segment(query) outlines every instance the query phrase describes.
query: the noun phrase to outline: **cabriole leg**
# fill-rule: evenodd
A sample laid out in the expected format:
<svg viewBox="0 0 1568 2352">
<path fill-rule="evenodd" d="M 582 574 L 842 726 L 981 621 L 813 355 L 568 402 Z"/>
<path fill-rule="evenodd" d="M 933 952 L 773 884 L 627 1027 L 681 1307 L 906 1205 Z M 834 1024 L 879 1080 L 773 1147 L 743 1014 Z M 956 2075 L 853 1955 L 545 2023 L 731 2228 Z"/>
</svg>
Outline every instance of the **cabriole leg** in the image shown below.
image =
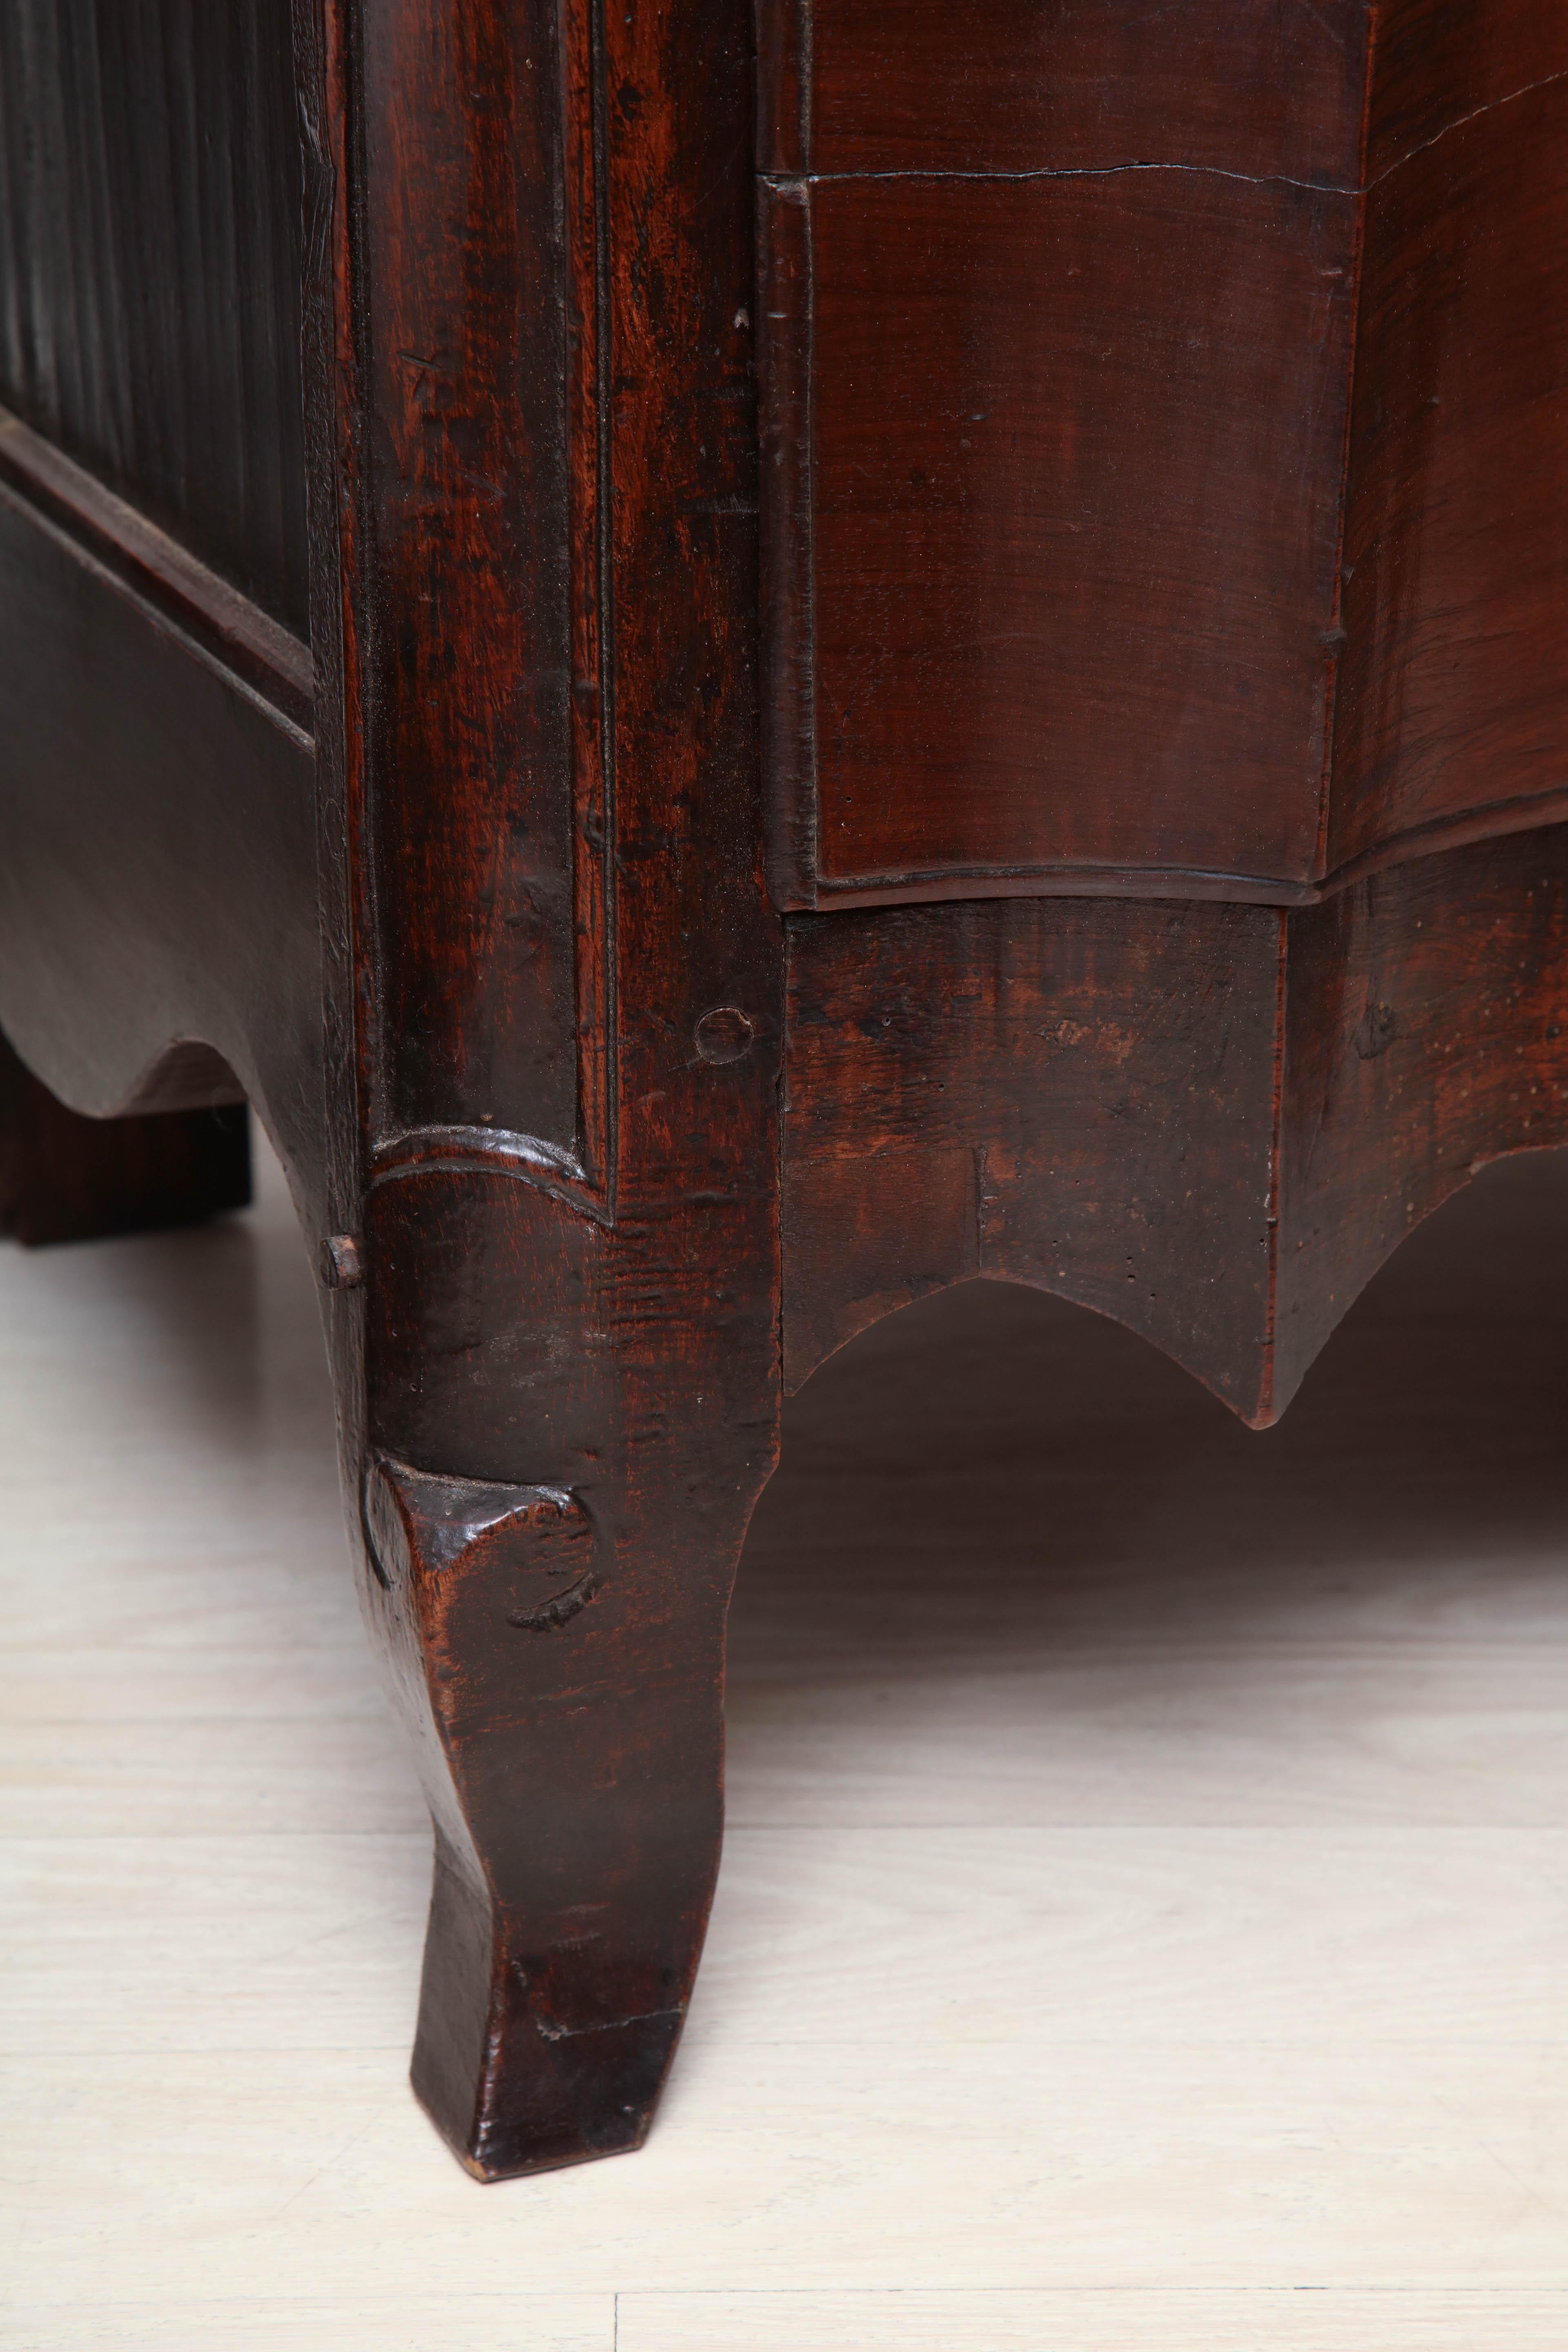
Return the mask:
<svg viewBox="0 0 1568 2352">
<path fill-rule="evenodd" d="M 369 1611 L 400 1703 L 416 1733 L 436 1830 L 435 1883 L 413 2074 L 416 2091 L 469 2170 L 494 2179 L 636 2147 L 646 2134 L 685 2015 L 707 1923 L 721 1836 L 723 1644 L 727 1601 L 751 1507 L 774 1456 L 773 1338 L 765 1307 L 742 1306 L 722 1271 L 767 1241 L 752 1208 L 628 1218 L 610 1231 L 514 1181 L 426 1171 L 373 1192 L 366 1257 L 368 1432 L 357 1466 Z"/>
</svg>

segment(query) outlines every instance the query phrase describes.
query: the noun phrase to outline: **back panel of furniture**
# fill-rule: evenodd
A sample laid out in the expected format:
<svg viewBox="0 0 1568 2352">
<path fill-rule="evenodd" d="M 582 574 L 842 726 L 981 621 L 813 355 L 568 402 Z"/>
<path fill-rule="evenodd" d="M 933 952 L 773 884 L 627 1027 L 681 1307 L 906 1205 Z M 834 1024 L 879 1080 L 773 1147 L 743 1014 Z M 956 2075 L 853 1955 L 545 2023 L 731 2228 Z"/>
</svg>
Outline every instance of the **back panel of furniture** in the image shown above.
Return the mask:
<svg viewBox="0 0 1568 2352">
<path fill-rule="evenodd" d="M 0 402 L 301 636 L 309 620 L 300 324 L 301 270 L 300 160 L 288 0 L 14 0 L 0 16 Z"/>
</svg>

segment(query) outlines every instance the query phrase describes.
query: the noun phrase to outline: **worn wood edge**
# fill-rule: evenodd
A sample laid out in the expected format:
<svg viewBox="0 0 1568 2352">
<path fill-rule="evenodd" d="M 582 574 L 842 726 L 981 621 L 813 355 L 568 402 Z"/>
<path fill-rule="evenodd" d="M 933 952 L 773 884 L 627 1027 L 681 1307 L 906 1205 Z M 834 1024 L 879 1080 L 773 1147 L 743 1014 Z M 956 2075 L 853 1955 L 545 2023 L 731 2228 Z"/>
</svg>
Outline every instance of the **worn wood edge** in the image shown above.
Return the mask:
<svg viewBox="0 0 1568 2352">
<path fill-rule="evenodd" d="M 355 779 L 350 764 L 350 735 L 357 715 L 357 675 L 351 639 L 353 560 L 359 542 L 353 429 L 344 412 L 353 394 L 352 341 L 341 311 L 349 296 L 346 39 L 332 0 L 291 0 L 292 38 L 302 162 L 303 205 L 301 342 L 311 646 L 320 684 L 315 724 L 318 900 L 322 991 L 321 1022 L 324 1131 L 324 1198 L 314 1206 L 325 1233 L 355 1231 L 363 1189 L 360 1087 L 354 989 L 363 914 L 352 866 Z M 361 1412 L 353 1332 L 362 1313 L 363 1292 L 331 1293 L 328 1318 L 345 1426 Z"/>
<path fill-rule="evenodd" d="M 249 1102 L 246 1089 L 225 1055 L 207 1041 L 191 1037 L 172 1038 L 144 1063 L 113 1104 L 105 1110 L 78 1111 L 65 1102 L 7 1034 L 0 1036 L 0 1055 L 9 1055 L 47 1093 L 58 1107 L 71 1117 L 108 1124 L 117 1120 L 238 1107 Z"/>
<path fill-rule="evenodd" d="M 1374 22 L 1368 39 L 1368 68 L 1358 168 L 1350 181 L 1276 172 L 1254 175 L 1229 170 L 1221 164 L 1169 158 L 1142 160 L 1121 156 L 1085 163 L 977 164 L 964 169 L 949 164 L 858 164 L 821 170 L 811 166 L 814 57 L 809 0 L 758 0 L 759 97 L 763 98 L 763 73 L 770 68 L 780 78 L 758 119 L 770 129 L 771 144 L 758 143 L 760 173 L 786 176 L 822 185 L 886 179 L 1030 181 L 1115 177 L 1129 172 L 1193 173 L 1223 178 L 1258 178 L 1263 184 L 1300 187 L 1313 194 L 1365 199 L 1410 163 L 1481 115 L 1496 112 L 1568 78 L 1563 68 L 1519 84 L 1478 106 L 1460 110 L 1370 169 L 1373 148 L 1373 61 L 1379 27 Z M 793 152 L 787 142 L 796 122 L 799 126 Z M 798 10 L 799 31 L 789 19 Z"/>
<path fill-rule="evenodd" d="M 510 1130 L 475 1126 L 432 1126 L 405 1130 L 382 1140 L 372 1156 L 367 1189 L 437 1171 L 504 1177 L 523 1182 L 605 1227 L 615 1223 L 613 1205 L 593 1174 L 575 1156 L 549 1140 Z"/>
<path fill-rule="evenodd" d="M 615 1081 L 619 1016 L 615 979 L 617 921 L 616 794 L 616 617 L 614 528 L 614 397 L 607 375 L 614 346 L 608 184 L 610 142 L 604 0 L 568 0 L 561 16 L 565 241 L 569 305 L 565 413 L 573 691 L 569 723 L 577 1079 L 575 1154 L 567 1154 L 581 1201 L 595 1200 L 613 1215 L 617 1161 L 618 1104 Z"/>
<path fill-rule="evenodd" d="M 1436 819 L 1388 837 L 1329 872 L 1313 894 L 1315 902 L 1329 898 L 1374 872 L 1414 862 L 1426 856 L 1555 824 L 1568 817 L 1568 785 L 1544 793 L 1500 801 L 1486 807 Z"/>
<path fill-rule="evenodd" d="M 1051 865 L 1009 867 L 946 868 L 883 877 L 819 878 L 810 891 L 776 898 L 783 913 L 856 909 L 988 898 L 1111 897 L 1198 899 L 1306 908 L 1322 903 L 1373 872 L 1485 840 L 1557 824 L 1568 817 L 1568 784 L 1548 792 L 1500 802 L 1409 829 L 1359 854 L 1315 883 L 1200 868 Z"/>
<path fill-rule="evenodd" d="M 809 172 L 814 82 L 812 0 L 755 0 L 756 81 L 756 149 L 760 173 L 801 174 Z"/>
<path fill-rule="evenodd" d="M 56 537 L 132 594 L 298 733 L 310 739 L 313 729 L 315 694 L 311 649 L 239 591 L 15 415 L 0 407 L 0 482 L 11 492 L 15 503 L 51 527 Z"/>
<path fill-rule="evenodd" d="M 1463 1099 L 1469 1106 L 1472 1077 L 1480 1108 L 1452 1116 L 1432 1152 L 1401 1151 L 1385 1106 L 1363 1109 L 1341 1146 L 1363 1184 L 1393 1178 L 1405 1203 L 1405 1221 L 1373 1248 L 1351 1252 L 1336 1267 L 1337 1286 L 1303 1291 L 1299 1253 L 1332 1213 L 1332 1192 L 1312 1192 L 1314 1142 L 1303 1151 L 1300 1136 L 1311 1102 L 1312 1056 L 1298 1031 L 1298 1006 L 1320 1007 L 1304 927 L 1326 919 L 1324 908 L 1279 908 L 1268 1021 L 1272 1044 L 1268 1075 L 1258 1072 L 1252 1123 L 1260 1149 L 1268 1265 L 1256 1320 L 1235 1329 L 1226 1384 L 1143 1318 L 1083 1294 L 1075 1283 L 986 1263 L 979 1232 L 944 1276 L 912 1290 L 841 1295 L 844 1305 L 865 1310 L 833 1323 L 814 1313 L 811 1295 L 786 1283 L 783 1324 L 784 1393 L 796 1394 L 814 1372 L 865 1330 L 910 1304 L 974 1279 L 1040 1290 L 1115 1322 L 1168 1357 L 1251 1429 L 1277 1425 L 1343 1317 L 1414 1231 L 1493 1161 L 1568 1144 L 1568 1097 L 1561 1087 L 1519 1127 L 1493 1115 L 1485 1084 L 1526 1052 L 1540 1003 L 1516 1007 L 1507 1026 L 1467 1066 Z M 1450 949 L 1469 925 L 1514 905 L 1489 886 L 1505 882 L 1489 836 L 1451 845 L 1456 855 L 1478 852 L 1481 871 L 1424 915 L 1419 894 L 1427 860 L 1407 859 L 1394 870 L 1401 898 L 1373 910 L 1379 970 L 1397 1002 L 1418 966 L 1415 942 L 1435 919 L 1445 925 Z M 847 1129 L 826 1147 L 819 1138 L 795 1147 L 786 1121 L 783 1151 L 785 1219 L 810 1217 L 809 1189 L 814 1171 L 883 1160 L 908 1165 L 911 1186 L 926 1186 L 933 1161 L 920 1148 L 860 1146 Z M 1560 865 L 1568 828 L 1521 824 L 1513 836 L 1552 831 Z M 1299 1328 L 1292 1321 L 1304 1300 L 1319 1300 L 1323 1310 Z M 1550 972 L 1550 985 L 1562 989 L 1562 961 Z"/>
<path fill-rule="evenodd" d="M 816 715 L 811 378 L 814 362 L 810 193 L 799 183 L 779 186 L 760 179 L 757 193 L 761 598 L 763 661 L 762 748 L 770 890 L 779 908 L 806 908 L 816 905 L 818 854 Z"/>
<path fill-rule="evenodd" d="M 998 898 L 1196 898 L 1255 904 L 1312 905 L 1321 894 L 1315 886 L 1292 880 L 1197 868 L 1047 865 L 1038 866 L 953 867 L 907 875 L 819 879 L 809 896 L 804 892 L 778 902 L 782 913 L 868 910 L 886 907 Z"/>
</svg>

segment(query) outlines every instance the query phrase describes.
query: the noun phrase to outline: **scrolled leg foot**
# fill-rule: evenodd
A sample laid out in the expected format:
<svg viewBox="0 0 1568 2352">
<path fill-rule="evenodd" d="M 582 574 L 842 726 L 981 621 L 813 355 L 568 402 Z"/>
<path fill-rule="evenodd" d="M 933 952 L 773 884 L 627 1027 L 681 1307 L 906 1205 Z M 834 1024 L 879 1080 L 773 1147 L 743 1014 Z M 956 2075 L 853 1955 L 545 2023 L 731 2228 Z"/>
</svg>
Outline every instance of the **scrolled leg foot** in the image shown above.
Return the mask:
<svg viewBox="0 0 1568 2352">
<path fill-rule="evenodd" d="M 363 1476 L 363 1528 L 374 1579 L 371 1590 L 413 1714 L 426 1714 L 426 1778 L 437 1829 L 436 1867 L 413 2074 L 416 2091 L 466 2168 L 487 2180 L 630 2149 L 644 2138 L 679 2040 L 705 1932 L 721 1836 L 721 1692 L 725 1601 L 742 1525 L 672 1511 L 653 1526 L 612 1509 L 602 1517 L 577 1489 L 443 1476 L 374 1454 Z"/>
</svg>

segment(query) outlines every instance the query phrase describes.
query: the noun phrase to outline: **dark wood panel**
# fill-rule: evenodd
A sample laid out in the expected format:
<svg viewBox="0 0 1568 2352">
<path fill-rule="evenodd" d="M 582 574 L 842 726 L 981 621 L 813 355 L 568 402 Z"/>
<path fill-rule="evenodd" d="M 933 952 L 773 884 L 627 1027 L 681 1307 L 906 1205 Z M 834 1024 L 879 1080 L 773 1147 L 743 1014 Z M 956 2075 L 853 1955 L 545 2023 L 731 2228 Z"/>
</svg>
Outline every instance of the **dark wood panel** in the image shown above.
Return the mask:
<svg viewBox="0 0 1568 2352">
<path fill-rule="evenodd" d="M 347 804 L 357 1056 L 362 1282 L 331 1294 L 345 1480 L 359 1511 L 367 1608 L 419 1749 L 438 1846 L 414 2081 L 466 2164 L 493 2177 L 637 2143 L 685 2014 L 719 1853 L 723 1614 L 750 1506 L 772 1463 L 777 1416 L 777 1122 L 783 940 L 761 875 L 751 0 L 695 0 L 653 11 L 411 0 L 368 11 L 328 0 L 321 42 L 301 38 L 315 217 L 309 313 L 312 384 L 331 386 L 338 438 L 312 436 L 313 513 L 322 571 L 341 586 L 341 698 L 321 725 L 330 785 Z M 568 1613 L 519 1606 L 549 1572 L 521 1492 L 565 1490 L 594 1584 Z M 602 1158 L 581 1150 L 576 1071 L 603 1073 Z"/>
<path fill-rule="evenodd" d="M 1165 1349 L 1257 1424 L 1278 1418 L 1336 1323 L 1401 1238 L 1491 1156 L 1568 1141 L 1568 828 L 1557 826 L 1416 860 L 1356 884 L 1325 906 L 1289 909 L 1036 899 L 790 919 L 784 1159 L 784 1352 L 789 1386 L 870 1321 L 952 1282 L 981 1276 L 1043 1286 L 1114 1317 Z"/>
<path fill-rule="evenodd" d="M 1038 5 L 999 39 L 994 12 L 827 0 L 763 12 L 763 252 L 768 763 L 774 897 L 790 908 L 1030 892 L 1163 892 L 1304 904 L 1378 865 L 1560 818 L 1568 808 L 1568 261 L 1557 226 L 1568 206 L 1568 17 L 1548 0 L 1389 0 L 1374 11 Z M 1205 145 L 1295 135 L 1309 154 L 1327 124 L 1342 143 L 1331 194 L 1290 184 L 1319 167 Z"/>
<path fill-rule="evenodd" d="M 184 1226 L 247 1204 L 251 1196 L 248 1118 L 242 1105 L 102 1120 L 86 1119 L 61 1106 L 0 1036 L 0 1230 L 28 1247 Z"/>
<path fill-rule="evenodd" d="M 776 575 L 807 526 L 813 538 L 817 873 L 824 891 L 931 877 L 1108 866 L 1211 870 L 1286 883 L 1310 881 L 1319 846 L 1352 294 L 1352 200 L 1176 171 L 1020 182 L 896 179 L 814 186 L 810 516 L 774 504 L 769 567 Z M 769 493 L 786 501 L 798 476 L 771 467 Z M 773 330 L 785 341 L 805 331 L 798 312 Z"/>
<path fill-rule="evenodd" d="M 390 194 L 367 222 L 354 320 L 368 428 L 359 458 L 369 530 L 358 627 L 367 753 L 374 773 L 376 929 L 381 964 L 372 1116 L 386 1136 L 426 1125 L 495 1123 L 571 1152 L 576 1141 L 570 535 L 568 530 L 568 277 L 563 61 L 551 10 L 415 0 L 382 13 L 363 49 L 357 121 L 367 175 Z"/>
<path fill-rule="evenodd" d="M 1568 1139 L 1568 827 L 1557 826 L 1398 866 L 1348 888 L 1323 907 L 1291 913 L 1280 1149 L 1279 1250 L 1273 1377 L 1275 1409 L 1283 1407 L 1347 1307 L 1413 1226 L 1468 1180 L 1481 1161 L 1521 1149 L 1559 1146 Z"/>
<path fill-rule="evenodd" d="M 1166 163 L 1349 188 L 1358 180 L 1369 14 L 1365 0 L 1325 0 L 1315 7 L 1278 0 L 765 0 L 765 67 L 806 52 L 810 59 L 809 104 L 776 108 L 763 168 L 789 172 L 1094 170 Z"/>
<path fill-rule="evenodd" d="M 984 902 L 790 918 L 784 1147 L 784 1353 L 790 1388 L 859 1328 L 927 1291 L 974 1274 L 1034 1283 L 1127 1322 L 1192 1370 L 1245 1415 L 1258 1410 L 1271 1274 L 1271 1164 L 1285 915 L 1270 908 L 1058 899 Z"/>
<path fill-rule="evenodd" d="M 295 630 L 308 627 L 300 345 L 300 172 L 288 0 L 11 0 L 0 13 L 0 398 Z"/>
<path fill-rule="evenodd" d="M 1459 125 L 1394 170 L 1371 193 L 1365 236 L 1343 561 L 1342 623 L 1348 641 L 1340 669 L 1328 856 L 1330 869 L 1470 811 L 1534 803 L 1557 814 L 1568 776 L 1568 80 L 1559 79 Z"/>
<path fill-rule="evenodd" d="M 1374 65 L 1369 100 L 1364 180 L 1372 185 L 1394 165 L 1460 121 L 1568 70 L 1568 13 L 1557 0 L 1380 0 L 1376 14 Z"/>
</svg>

